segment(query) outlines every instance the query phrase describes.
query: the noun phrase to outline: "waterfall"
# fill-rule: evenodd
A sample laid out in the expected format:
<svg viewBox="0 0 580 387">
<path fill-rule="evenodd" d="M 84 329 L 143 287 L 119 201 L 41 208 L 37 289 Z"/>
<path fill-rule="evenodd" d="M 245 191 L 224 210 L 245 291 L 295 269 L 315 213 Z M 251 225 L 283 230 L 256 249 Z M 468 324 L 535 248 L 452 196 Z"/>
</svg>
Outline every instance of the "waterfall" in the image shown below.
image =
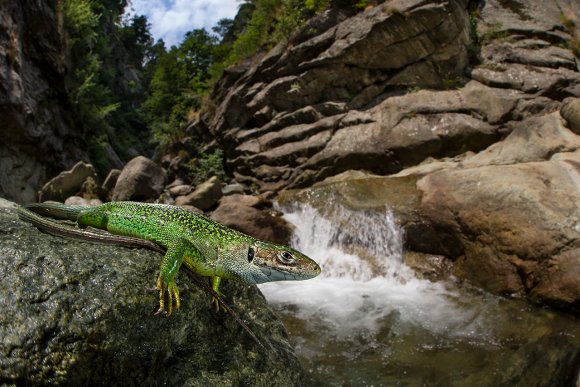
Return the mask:
<svg viewBox="0 0 580 387">
<path fill-rule="evenodd" d="M 292 246 L 317 261 L 322 266 L 322 274 L 318 277 L 307 281 L 268 283 L 259 286 L 268 301 L 279 308 L 291 308 L 297 318 L 309 321 L 317 321 L 334 330 L 336 334 L 351 334 L 353 330 L 375 332 L 382 329 L 384 319 L 393 319 L 402 324 L 418 326 L 431 331 L 447 330 L 453 325 L 455 334 L 461 335 L 473 333 L 473 315 L 464 309 L 460 310 L 454 305 L 459 302 L 457 295 L 442 283 L 436 283 L 416 278 L 412 270 L 403 263 L 403 231 L 396 221 L 392 212 L 388 210 L 366 210 L 356 211 L 337 206 L 322 214 L 310 205 L 304 204 L 293 207 L 285 213 L 285 219 L 295 226 Z"/>
</svg>

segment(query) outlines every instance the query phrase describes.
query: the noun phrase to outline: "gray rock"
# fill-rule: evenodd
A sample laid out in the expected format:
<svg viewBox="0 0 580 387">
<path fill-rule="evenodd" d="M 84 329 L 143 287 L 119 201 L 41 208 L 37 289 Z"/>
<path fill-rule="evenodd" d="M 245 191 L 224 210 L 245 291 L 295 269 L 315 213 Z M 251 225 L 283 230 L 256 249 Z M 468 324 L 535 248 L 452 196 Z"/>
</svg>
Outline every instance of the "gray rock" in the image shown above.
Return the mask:
<svg viewBox="0 0 580 387">
<path fill-rule="evenodd" d="M 168 189 L 169 193 L 174 197 L 187 195 L 193 191 L 193 187 L 189 185 L 185 184 L 181 184 L 183 185 L 175 185 L 169 188 Z"/>
<path fill-rule="evenodd" d="M 492 64 L 484 64 L 474 69 L 471 73 L 472 78 L 491 87 L 506 88 L 517 90 L 557 99 L 568 96 L 576 95 L 576 91 L 580 84 L 580 74 L 575 71 L 563 68 L 556 69 L 543 67 L 534 67 L 526 65 L 514 63 L 494 63 Z"/>
<path fill-rule="evenodd" d="M 78 196 L 71 196 L 64 201 L 64 204 L 74 206 L 86 206 L 84 207 L 94 206 L 102 204 L 102 201 L 98 199 L 86 199 L 82 197 Z"/>
<path fill-rule="evenodd" d="M 191 279 L 182 272 L 177 277 L 182 303 L 181 308 L 168 318 L 153 315 L 158 306 L 158 294 L 151 291 L 162 258 L 160 254 L 145 250 L 95 244 L 46 235 L 17 218 L 13 204 L 0 200 L 0 273 L 3 285 L 0 293 L 0 378 L 4 383 L 28 385 L 238 385 L 270 385 L 274 379 L 277 385 L 300 386 L 301 368 L 288 341 L 286 330 L 268 307 L 266 301 L 257 288 L 227 281 L 222 287 L 226 300 L 266 346 L 274 348 L 277 356 L 262 349 L 238 324 L 229 313 L 217 315 L 211 309 L 209 296 L 193 284 Z"/>
<path fill-rule="evenodd" d="M 249 188 L 239 183 L 231 183 L 233 184 L 228 184 L 222 188 L 222 192 L 224 196 L 226 196 L 236 194 L 244 194 L 248 189 Z"/>
<path fill-rule="evenodd" d="M 216 89 L 214 99 L 221 102 L 208 125 L 210 130 L 235 144 L 226 155 L 234 169 L 249 182 L 256 177 L 256 168 L 268 165 L 272 171 L 299 166 L 323 149 L 340 125 L 351 126 L 354 134 L 358 129 L 355 123 L 342 122 L 343 115 L 350 107 L 364 108 L 369 104 L 374 104 L 386 88 L 419 85 L 443 88 L 448 77 L 459 77 L 467 61 L 467 45 L 469 41 L 469 24 L 464 1 L 433 3 L 417 1 L 404 1 L 390 7 L 378 6 L 367 12 L 349 13 L 332 10 L 318 17 L 325 20 L 323 28 L 315 23 L 313 28 L 322 32 L 312 37 L 300 33 L 301 39 L 286 46 L 280 44 L 250 67 L 231 74 L 232 79 L 224 78 L 222 83 L 232 85 L 226 89 Z M 283 187 L 294 179 L 281 175 L 255 179 L 261 191 Z M 343 168 L 346 160 L 335 161 Z M 324 178 L 323 174 L 313 173 L 317 179 Z M 369 120 L 380 121 L 381 117 L 372 116 Z M 337 22 L 333 27 L 328 24 L 331 19 Z"/>
<path fill-rule="evenodd" d="M 112 201 L 118 201 L 133 200 L 142 201 L 155 199 L 160 195 L 164 188 L 166 179 L 166 174 L 165 170 L 149 159 L 139 155 L 127 163 L 119 176 L 112 194 Z"/>
<path fill-rule="evenodd" d="M 79 192 L 84 182 L 89 178 L 96 180 L 97 178 L 95 170 L 93 166 L 82 161 L 79 161 L 71 170 L 62 172 L 60 174 L 49 181 L 43 186 L 39 193 L 39 200 L 40 202 L 52 200 L 53 201 L 64 201 L 66 198 Z"/>
<path fill-rule="evenodd" d="M 566 122 L 569 129 L 576 134 L 580 135 L 580 98 L 569 98 L 564 100 L 560 110 L 560 114 Z"/>
<path fill-rule="evenodd" d="M 516 124 L 514 129 L 504 140 L 493 145 L 478 154 L 466 159 L 462 164 L 467 167 L 475 166 L 522 163 L 536 161 L 549 160 L 555 153 L 574 151 L 580 147 L 580 138 L 565 127 L 558 113 L 554 113 L 528 119 Z"/>
<path fill-rule="evenodd" d="M 108 174 L 104 181 L 102 185 L 103 190 L 109 193 L 113 190 L 115 186 L 122 171 L 118 169 L 112 169 Z"/>
<path fill-rule="evenodd" d="M 202 210 L 208 210 L 216 205 L 222 196 L 221 181 L 215 176 L 201 184 L 191 193 L 185 196 L 177 197 L 174 204 L 178 206 L 190 205 Z"/>
<path fill-rule="evenodd" d="M 16 2 L 0 2 L 0 11 L 0 66 L 0 117 L 2 137 L 0 141 L 0 195 L 22 203 L 29 203 L 37 200 L 37 192 L 48 179 L 71 167 L 79 160 L 88 160 L 84 125 L 75 117 L 67 103 L 69 99 L 65 85 L 65 78 L 68 71 L 66 41 L 60 21 L 60 13 L 57 2 L 39 2 L 25 0 Z"/>
</svg>

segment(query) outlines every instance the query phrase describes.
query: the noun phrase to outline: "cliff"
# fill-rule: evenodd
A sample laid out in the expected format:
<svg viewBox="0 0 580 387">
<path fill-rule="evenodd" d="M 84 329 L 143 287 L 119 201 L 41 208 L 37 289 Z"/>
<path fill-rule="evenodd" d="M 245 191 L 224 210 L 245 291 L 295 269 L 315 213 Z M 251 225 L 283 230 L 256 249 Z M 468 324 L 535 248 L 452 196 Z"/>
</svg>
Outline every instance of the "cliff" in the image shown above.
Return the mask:
<svg viewBox="0 0 580 387">
<path fill-rule="evenodd" d="M 20 202 L 36 201 L 37 191 L 50 177 L 71 166 L 80 159 L 88 160 L 82 125 L 71 113 L 69 98 L 65 89 L 65 77 L 67 69 L 62 23 L 57 12 L 58 0 L 40 1 L 0 1 L 0 80 L 0 113 L 3 139 L 0 143 L 0 196 Z"/>
</svg>

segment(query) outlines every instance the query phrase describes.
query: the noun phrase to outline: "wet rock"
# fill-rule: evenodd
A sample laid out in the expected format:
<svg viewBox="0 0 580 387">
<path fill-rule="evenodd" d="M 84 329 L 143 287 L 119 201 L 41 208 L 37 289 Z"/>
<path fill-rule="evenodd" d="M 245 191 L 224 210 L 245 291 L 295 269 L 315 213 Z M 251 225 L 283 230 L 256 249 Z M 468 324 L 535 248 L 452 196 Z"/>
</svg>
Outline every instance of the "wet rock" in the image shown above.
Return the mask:
<svg viewBox="0 0 580 387">
<path fill-rule="evenodd" d="M 190 205 L 205 211 L 215 206 L 218 202 L 222 195 L 221 181 L 215 176 L 201 184 L 191 193 L 185 196 L 176 197 L 175 204 L 176 206 Z"/>
<path fill-rule="evenodd" d="M 454 260 L 453 273 L 458 277 L 497 294 L 515 294 L 576 313 L 579 309 L 580 295 L 576 273 L 580 267 L 580 222 L 578 182 L 580 178 L 580 149 L 574 152 L 558 153 L 543 161 L 498 165 L 469 164 L 470 156 L 457 161 L 437 162 L 417 167 L 396 175 L 384 177 L 358 173 L 342 174 L 310 188 L 298 191 L 285 191 L 278 198 L 283 207 L 297 201 L 306 202 L 323 212 L 341 205 L 351 209 L 383 211 L 385 206 L 391 208 L 405 231 L 405 244 L 408 249 L 430 255 L 444 256 Z M 514 140 L 507 138 L 504 152 L 493 153 L 501 160 L 504 155 L 511 158 L 509 144 Z M 535 143 L 539 140 L 529 135 L 531 153 L 535 154 Z M 558 133 L 558 121 L 549 116 L 545 122 L 553 122 Z M 546 142 L 551 142 L 550 136 L 546 136 Z M 522 142 L 520 148 L 527 148 Z"/>
<path fill-rule="evenodd" d="M 260 197 L 236 194 L 234 195 L 224 196 L 220 201 L 218 208 L 211 213 L 211 218 L 227 226 L 262 240 L 270 241 L 281 244 L 287 245 L 290 239 L 292 232 L 290 225 L 279 216 L 272 212 L 264 210 L 270 203 Z"/>
<path fill-rule="evenodd" d="M 444 256 L 427 254 L 410 251 L 406 251 L 403 258 L 405 264 L 411 268 L 419 278 L 427 279 L 431 281 L 439 281 L 447 279 L 451 276 L 453 268 L 453 262 Z"/>
<path fill-rule="evenodd" d="M 96 173 L 93 166 L 82 161 L 79 161 L 71 170 L 62 172 L 45 184 L 39 193 L 39 200 L 40 202 L 52 200 L 53 201 L 63 201 L 68 197 L 75 194 L 80 191 L 83 184 L 88 178 L 97 179 Z"/>
<path fill-rule="evenodd" d="M 181 308 L 169 317 L 153 315 L 158 306 L 158 294 L 148 290 L 153 286 L 162 257 L 157 253 L 145 250 L 95 244 L 46 235 L 17 218 L 13 205 L 0 199 L 0 274 L 3 284 L 0 294 L 0 379 L 9 384 L 38 385 L 108 385 L 115 384 L 134 385 L 184 385 L 188 384 L 221 385 L 233 384 L 268 385 L 273 379 L 278 384 L 291 386 L 300 385 L 301 367 L 289 344 L 285 328 L 271 311 L 257 287 L 227 281 L 221 288 L 226 300 L 268 348 L 273 348 L 275 355 L 261 348 L 237 323 L 229 314 L 216 315 L 212 312 L 209 296 L 195 285 L 183 270 L 176 276 L 181 296 Z"/>
<path fill-rule="evenodd" d="M 138 156 L 128 162 L 119 176 L 112 194 L 112 201 L 121 201 L 130 200 L 143 201 L 155 199 L 160 195 L 164 188 L 166 179 L 166 174 L 165 170 L 149 159 L 142 156 Z"/>
</svg>

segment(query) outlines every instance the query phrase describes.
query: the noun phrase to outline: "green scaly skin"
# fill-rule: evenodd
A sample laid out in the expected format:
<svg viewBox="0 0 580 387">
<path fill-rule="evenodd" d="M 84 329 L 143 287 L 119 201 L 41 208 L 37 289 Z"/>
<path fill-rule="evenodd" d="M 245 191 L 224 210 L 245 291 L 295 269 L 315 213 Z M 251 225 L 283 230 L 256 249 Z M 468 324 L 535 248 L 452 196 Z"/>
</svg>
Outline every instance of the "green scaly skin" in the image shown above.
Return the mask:
<svg viewBox="0 0 580 387">
<path fill-rule="evenodd" d="M 156 287 L 160 294 L 160 306 L 158 313 L 165 312 L 169 315 L 180 306 L 179 292 L 174 278 L 183 264 L 197 274 L 209 277 L 214 291 L 220 295 L 219 286 L 222 279 L 230 279 L 249 284 L 254 284 L 284 280 L 304 280 L 312 278 L 320 274 L 321 270 L 318 264 L 303 254 L 289 247 L 259 240 L 220 224 L 200 214 L 178 207 L 167 205 L 132 202 L 110 202 L 94 207 L 82 207 L 48 203 L 40 204 L 31 204 L 18 209 L 20 217 L 49 232 L 59 235 L 139 247 L 139 240 L 150 241 L 166 249 L 165 255 L 162 261 Z M 75 230 L 47 219 L 40 215 L 75 221 L 81 227 L 92 227 L 105 230 L 114 235 L 108 237 L 87 231 Z M 213 297 L 212 301 L 218 309 L 218 301 Z M 125 239 L 116 236 L 131 237 Z M 169 302 L 166 306 L 166 295 Z M 140 247 L 148 247 L 145 243 Z"/>
</svg>

